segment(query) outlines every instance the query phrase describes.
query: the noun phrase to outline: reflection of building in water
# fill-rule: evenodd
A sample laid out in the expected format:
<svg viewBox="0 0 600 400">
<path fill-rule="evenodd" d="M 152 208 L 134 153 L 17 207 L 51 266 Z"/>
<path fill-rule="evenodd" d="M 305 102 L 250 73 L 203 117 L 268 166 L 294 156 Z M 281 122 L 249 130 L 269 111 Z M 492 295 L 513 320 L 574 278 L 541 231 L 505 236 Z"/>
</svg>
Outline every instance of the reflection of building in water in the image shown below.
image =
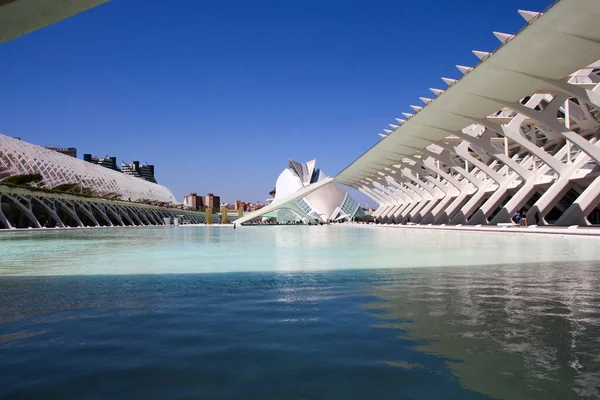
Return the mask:
<svg viewBox="0 0 600 400">
<path fill-rule="evenodd" d="M 531 399 L 587 397 L 597 399 L 600 395 L 600 361 L 596 356 L 600 351 L 597 334 L 600 323 L 600 265 L 562 264 L 560 265 L 512 265 L 500 266 L 397 270 L 380 271 L 381 284 L 371 293 L 386 301 L 368 306 L 385 311 L 377 317 L 393 321 L 392 326 L 405 330 L 405 337 L 419 342 L 419 349 L 450 360 L 449 364 L 466 388 L 497 398 L 522 398 Z M 397 325 L 396 320 L 411 321 Z"/>
</svg>

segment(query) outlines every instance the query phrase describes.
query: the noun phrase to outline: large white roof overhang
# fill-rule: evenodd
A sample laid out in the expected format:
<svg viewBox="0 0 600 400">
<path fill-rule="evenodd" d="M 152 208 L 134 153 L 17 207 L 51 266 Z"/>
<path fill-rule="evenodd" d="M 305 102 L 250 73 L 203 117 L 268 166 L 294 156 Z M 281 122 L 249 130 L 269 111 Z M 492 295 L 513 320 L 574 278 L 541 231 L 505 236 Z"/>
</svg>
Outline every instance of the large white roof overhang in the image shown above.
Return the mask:
<svg viewBox="0 0 600 400">
<path fill-rule="evenodd" d="M 41 28 L 92 8 L 110 0 L 0 0 L 0 44 Z"/>
<path fill-rule="evenodd" d="M 600 5 L 598 0 L 563 0 L 556 3 L 540 16 L 532 19 L 517 35 L 508 37 L 505 43 L 489 56 L 478 54 L 484 58 L 474 69 L 466 70 L 466 74 L 431 101 L 424 99 L 426 105 L 409 118 L 337 175 L 334 181 L 354 187 L 361 186 L 360 181 L 368 177 L 377 179 L 376 172 L 392 166 L 404 157 L 416 154 L 433 142 L 438 141 L 464 128 L 533 93 L 556 93 L 557 89 L 549 81 L 564 80 L 577 70 L 584 68 L 600 59 Z"/>
</svg>

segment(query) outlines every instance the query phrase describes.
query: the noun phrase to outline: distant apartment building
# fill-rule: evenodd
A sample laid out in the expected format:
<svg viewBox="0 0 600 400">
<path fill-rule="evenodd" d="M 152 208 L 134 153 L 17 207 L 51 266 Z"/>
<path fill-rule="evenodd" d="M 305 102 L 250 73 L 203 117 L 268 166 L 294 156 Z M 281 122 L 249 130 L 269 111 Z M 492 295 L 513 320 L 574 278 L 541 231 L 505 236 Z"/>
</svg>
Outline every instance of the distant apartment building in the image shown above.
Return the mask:
<svg viewBox="0 0 600 400">
<path fill-rule="evenodd" d="M 150 181 L 150 182 L 157 183 L 157 182 L 154 175 L 154 165 L 151 165 L 145 164 L 141 166 L 140 167 L 140 174 L 143 180 Z"/>
<path fill-rule="evenodd" d="M 228 203 L 221 203 L 221 207 L 220 208 L 221 210 L 225 209 L 229 211 L 233 211 L 234 209 L 234 204 Z"/>
<path fill-rule="evenodd" d="M 204 197 L 202 196 L 198 196 L 197 193 L 192 193 L 189 195 L 184 197 L 184 201 L 183 202 L 184 206 L 196 211 L 200 209 L 200 208 L 204 206 Z"/>
<path fill-rule="evenodd" d="M 77 158 L 77 149 L 72 147 L 65 148 L 61 148 L 57 146 L 41 146 L 47 149 L 55 151 L 62 154 L 76 158 Z"/>
<path fill-rule="evenodd" d="M 234 203 L 234 210 L 238 211 L 239 210 L 245 210 L 245 204 L 244 202 L 240 200 L 236 200 Z"/>
<path fill-rule="evenodd" d="M 204 203 L 206 207 L 218 210 L 219 209 L 221 204 L 220 200 L 220 196 L 215 196 L 214 194 L 210 193 L 205 197 L 205 199 Z"/>
<path fill-rule="evenodd" d="M 116 161 L 116 157 L 111 157 L 107 156 L 103 158 L 96 157 L 91 155 L 92 154 L 84 154 L 83 156 L 83 160 L 87 162 L 93 163 L 109 169 L 121 172 L 121 171 L 117 166 Z"/>
<path fill-rule="evenodd" d="M 262 204 L 255 204 L 247 203 L 249 204 L 245 204 L 245 211 L 252 212 L 253 212 L 262 208 L 266 206 Z"/>
<path fill-rule="evenodd" d="M 138 177 L 151 182 L 157 183 L 154 174 L 154 165 L 147 165 L 149 164 L 140 165 L 140 161 L 134 161 L 130 164 L 126 164 L 125 162 L 122 162 L 122 170 L 125 174 Z"/>
</svg>

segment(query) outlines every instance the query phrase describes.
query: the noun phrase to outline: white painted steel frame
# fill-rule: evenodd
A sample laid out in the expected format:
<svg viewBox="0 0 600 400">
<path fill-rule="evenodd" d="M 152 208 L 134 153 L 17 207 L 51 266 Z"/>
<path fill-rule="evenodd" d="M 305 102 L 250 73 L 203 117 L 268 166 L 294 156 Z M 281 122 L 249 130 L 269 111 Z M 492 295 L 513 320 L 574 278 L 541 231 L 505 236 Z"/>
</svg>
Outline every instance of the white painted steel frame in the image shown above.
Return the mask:
<svg viewBox="0 0 600 400">
<path fill-rule="evenodd" d="M 519 11 L 528 23 L 517 35 L 494 33 L 503 44 L 493 53 L 474 51 L 480 62 L 475 68 L 456 66 L 464 76 L 458 81 L 442 77 L 449 86 L 446 90 L 431 89 L 436 98 L 420 98 L 424 106 L 411 106 L 415 113 L 403 113 L 405 117 L 384 134 L 379 142 L 335 177 L 335 181 L 356 188 L 377 202 L 380 206 L 374 215 L 384 222 L 399 222 L 407 220 L 423 223 L 481 224 L 509 222 L 514 212 L 527 208 L 530 216 L 537 215 L 540 224 L 588 225 L 587 217 L 600 203 L 600 149 L 599 137 L 600 79 L 600 8 L 597 0 L 565 0 L 554 3 L 545 13 Z M 566 209 L 560 201 L 571 189 L 578 195 Z M 563 212 L 554 222 L 545 219 L 553 208 Z"/>
</svg>

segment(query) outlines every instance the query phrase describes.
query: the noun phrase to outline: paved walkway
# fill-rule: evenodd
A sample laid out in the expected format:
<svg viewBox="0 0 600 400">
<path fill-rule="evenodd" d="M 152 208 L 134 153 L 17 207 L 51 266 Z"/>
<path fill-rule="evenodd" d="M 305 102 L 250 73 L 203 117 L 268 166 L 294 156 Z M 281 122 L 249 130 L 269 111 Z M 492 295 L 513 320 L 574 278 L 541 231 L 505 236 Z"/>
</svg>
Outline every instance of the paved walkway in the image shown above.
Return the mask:
<svg viewBox="0 0 600 400">
<path fill-rule="evenodd" d="M 373 227 L 407 229 L 441 230 L 454 231 L 483 232 L 531 234 L 549 234 L 571 236 L 595 236 L 600 237 L 600 227 L 582 227 L 576 226 L 564 227 L 542 226 L 531 225 L 526 227 L 511 224 L 501 225 L 429 225 L 411 224 L 404 225 L 388 224 L 369 224 L 347 223 L 348 226 Z"/>
<path fill-rule="evenodd" d="M 500 233 L 523 234 L 548 234 L 570 236 L 600 237 L 600 227 L 580 227 L 576 226 L 566 227 L 534 226 L 523 227 L 515 225 L 494 226 L 488 225 L 429 225 L 409 224 L 405 225 L 387 224 L 371 224 L 345 223 L 334 226 L 348 226 L 366 228 L 422 229 L 423 230 L 436 230 L 455 231 Z M 30 232 L 39 231 L 78 230 L 128 228 L 132 229 L 139 228 L 166 228 L 167 226 L 161 225 L 156 226 L 114 226 L 92 227 L 44 228 L 6 229 L 0 229 L 0 234 L 3 232 Z M 233 224 L 214 224 L 210 225 L 202 224 L 186 224 L 177 226 L 171 225 L 168 227 L 228 227 L 233 228 Z M 243 227 L 262 226 L 278 226 L 280 225 L 247 225 Z"/>
</svg>

